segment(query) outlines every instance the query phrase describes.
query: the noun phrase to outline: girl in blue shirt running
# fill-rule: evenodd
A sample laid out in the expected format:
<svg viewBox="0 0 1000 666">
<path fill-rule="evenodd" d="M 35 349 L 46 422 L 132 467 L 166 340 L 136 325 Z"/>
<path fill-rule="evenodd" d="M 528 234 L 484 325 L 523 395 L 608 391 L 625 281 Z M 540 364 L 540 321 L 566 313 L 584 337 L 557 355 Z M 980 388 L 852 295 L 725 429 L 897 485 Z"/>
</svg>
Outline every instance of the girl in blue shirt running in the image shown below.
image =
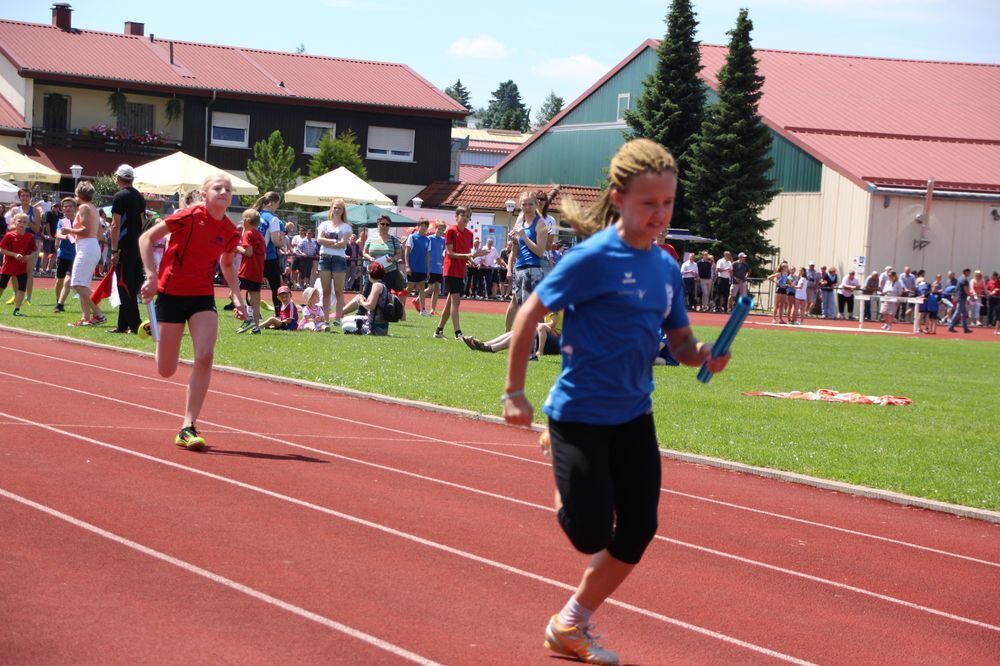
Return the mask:
<svg viewBox="0 0 1000 666">
<path fill-rule="evenodd" d="M 506 423 L 524 426 L 532 424 L 533 410 L 524 393 L 526 368 L 536 324 L 547 312 L 565 309 L 562 333 L 562 370 L 542 408 L 549 417 L 548 439 L 556 484 L 556 506 L 561 527 L 579 551 L 594 555 L 575 593 L 547 625 L 545 644 L 554 652 L 590 663 L 618 664 L 617 654 L 599 646 L 589 618 L 633 570 L 656 531 L 661 472 L 658 444 L 651 412 L 652 370 L 663 329 L 675 358 L 685 365 L 699 366 L 705 361 L 712 372 L 723 371 L 730 355 L 711 359 L 711 346 L 694 338 L 685 310 L 683 286 L 677 261 L 652 243 L 670 225 L 677 183 L 677 164 L 667 150 L 648 139 L 627 142 L 609 163 L 609 185 L 595 206 L 584 214 L 572 204 L 563 206 L 566 220 L 588 239 L 570 250 L 522 306 L 513 325 L 503 406 Z"/>
</svg>

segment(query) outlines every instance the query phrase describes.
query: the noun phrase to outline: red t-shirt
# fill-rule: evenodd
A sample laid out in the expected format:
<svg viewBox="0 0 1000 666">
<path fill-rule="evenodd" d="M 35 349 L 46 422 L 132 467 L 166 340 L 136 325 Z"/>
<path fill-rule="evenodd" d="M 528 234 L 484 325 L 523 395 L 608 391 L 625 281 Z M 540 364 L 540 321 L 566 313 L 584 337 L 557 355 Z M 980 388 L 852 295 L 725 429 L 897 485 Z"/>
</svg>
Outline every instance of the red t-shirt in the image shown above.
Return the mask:
<svg viewBox="0 0 1000 666">
<path fill-rule="evenodd" d="M 448 228 L 445 233 L 445 241 L 446 247 L 451 244 L 453 252 L 464 254 L 472 252 L 474 239 L 472 231 L 468 229 L 460 230 L 457 225 Z M 443 275 L 448 277 L 465 278 L 467 259 L 457 259 L 450 257 L 446 250 L 443 265 Z"/>
<path fill-rule="evenodd" d="M 35 239 L 33 235 L 29 233 L 17 234 L 14 232 L 7 232 L 0 240 L 0 248 L 19 254 L 26 255 L 33 253 L 36 249 Z M 19 261 L 14 258 L 7 255 L 3 255 L 3 264 L 0 270 L 0 274 L 14 276 L 20 275 L 26 273 L 27 265 L 25 261 Z"/>
<path fill-rule="evenodd" d="M 243 230 L 240 245 L 244 248 L 248 247 L 252 248 L 252 256 L 243 258 L 238 273 L 238 277 L 245 280 L 262 283 L 264 279 L 263 274 L 266 249 L 266 242 L 262 234 L 255 229 Z"/>
<path fill-rule="evenodd" d="M 164 220 L 171 235 L 159 269 L 158 282 L 158 292 L 179 296 L 214 296 L 213 280 L 216 262 L 222 254 L 234 251 L 240 239 L 239 233 L 228 217 L 217 221 L 208 214 L 203 203 L 178 211 Z"/>
</svg>

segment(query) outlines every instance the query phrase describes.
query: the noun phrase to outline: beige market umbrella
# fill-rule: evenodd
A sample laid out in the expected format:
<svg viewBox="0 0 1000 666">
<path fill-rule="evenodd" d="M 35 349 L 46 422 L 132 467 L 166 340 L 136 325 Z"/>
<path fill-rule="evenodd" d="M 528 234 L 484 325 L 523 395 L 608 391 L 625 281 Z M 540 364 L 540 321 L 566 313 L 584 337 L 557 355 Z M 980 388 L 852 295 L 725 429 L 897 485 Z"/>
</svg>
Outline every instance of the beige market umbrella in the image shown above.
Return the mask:
<svg viewBox="0 0 1000 666">
<path fill-rule="evenodd" d="M 199 189 L 206 177 L 225 172 L 232 181 L 233 193 L 239 195 L 253 195 L 258 194 L 257 186 L 230 174 L 219 168 L 181 152 L 176 152 L 172 154 L 145 164 L 134 169 L 135 176 L 133 186 L 138 190 L 145 193 L 166 195 L 179 194 L 183 197 L 186 192 Z"/>
<path fill-rule="evenodd" d="M 61 180 L 60 174 L 54 170 L 10 148 L 0 145 L 0 178 L 4 178 L 17 181 L 57 183 Z"/>
<path fill-rule="evenodd" d="M 342 199 L 347 203 L 372 203 L 377 205 L 390 206 L 394 205 L 392 200 L 344 167 L 340 167 L 334 170 L 307 182 L 287 192 L 284 197 L 286 201 L 308 205 L 327 206 L 335 199 Z"/>
</svg>

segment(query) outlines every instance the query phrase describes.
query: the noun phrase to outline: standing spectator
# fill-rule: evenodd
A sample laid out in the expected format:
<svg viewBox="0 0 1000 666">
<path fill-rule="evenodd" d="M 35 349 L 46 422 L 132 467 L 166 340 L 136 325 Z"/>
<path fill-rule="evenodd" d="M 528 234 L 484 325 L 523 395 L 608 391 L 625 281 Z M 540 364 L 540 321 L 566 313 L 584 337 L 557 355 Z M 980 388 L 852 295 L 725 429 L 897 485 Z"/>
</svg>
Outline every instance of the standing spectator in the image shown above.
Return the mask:
<svg viewBox="0 0 1000 666">
<path fill-rule="evenodd" d="M 697 289 L 698 269 L 694 257 L 694 253 L 685 253 L 686 258 L 681 267 L 682 282 L 685 295 L 685 301 L 688 311 L 694 311 L 697 307 L 697 300 L 696 293 Z"/>
<path fill-rule="evenodd" d="M 886 266 L 883 272 L 879 276 L 879 291 L 880 293 L 884 291 L 887 282 L 889 281 L 890 275 L 893 271 L 891 266 Z"/>
<path fill-rule="evenodd" d="M 881 291 L 884 297 L 881 303 L 881 313 L 883 322 L 882 329 L 887 330 L 891 330 L 894 317 L 897 305 L 897 299 L 903 292 L 903 287 L 896 272 L 890 270 L 885 285 Z"/>
<path fill-rule="evenodd" d="M 482 257 L 481 249 L 481 241 L 475 237 L 472 252 L 472 259 L 468 262 L 467 269 L 467 275 L 464 295 L 468 298 L 474 297 L 479 298 L 482 292 L 482 274 L 480 265 Z"/>
<path fill-rule="evenodd" d="M 494 295 L 494 285 L 496 281 L 497 264 L 500 256 L 495 247 L 495 239 L 491 236 L 487 240 L 483 255 L 480 262 L 480 268 L 485 284 L 485 298 L 492 299 Z"/>
<path fill-rule="evenodd" d="M 723 256 L 716 264 L 717 280 L 717 292 L 716 309 L 721 312 L 728 312 L 733 272 L 733 265 L 731 251 L 724 251 Z"/>
<path fill-rule="evenodd" d="M 347 260 L 347 271 L 345 279 L 345 290 L 356 291 L 360 290 L 362 278 L 361 274 L 362 266 L 362 249 L 358 239 L 357 234 L 352 233 L 348 242 L 345 248 Z"/>
<path fill-rule="evenodd" d="M 111 270 L 116 270 L 120 303 L 117 326 L 109 330 L 110 333 L 137 333 L 141 320 L 138 303 L 139 289 L 143 281 L 143 269 L 139 249 L 138 240 L 145 227 L 146 200 L 132 185 L 134 178 L 133 168 L 127 164 L 121 164 L 116 171 L 116 182 L 119 189 L 112 200 L 110 235 Z"/>
<path fill-rule="evenodd" d="M 970 296 L 969 300 L 970 308 L 970 318 L 973 326 L 982 326 L 981 315 L 982 309 L 986 296 L 986 284 L 981 270 L 976 270 L 970 283 Z"/>
<path fill-rule="evenodd" d="M 430 313 L 434 316 L 438 315 L 437 306 L 443 284 L 443 265 L 446 248 L 446 241 L 445 237 L 447 226 L 445 222 L 438 220 L 435 225 L 435 233 L 428 236 L 428 290 L 431 296 L 431 304 Z"/>
<path fill-rule="evenodd" d="M 788 306 L 789 268 L 787 263 L 783 261 L 779 266 L 779 270 L 766 278 L 775 284 L 775 299 L 772 317 L 772 324 L 780 323 L 785 325 L 785 311 Z M 792 295 L 794 299 L 794 292 Z"/>
<path fill-rule="evenodd" d="M 794 307 L 788 323 L 802 325 L 806 311 L 807 306 L 808 282 L 805 268 L 800 268 L 794 282 Z"/>
<path fill-rule="evenodd" d="M 28 221 L 23 232 L 31 236 L 31 241 L 35 246 L 35 251 L 31 253 L 29 257 L 31 262 L 26 271 L 26 286 L 23 301 L 23 305 L 31 305 L 31 298 L 33 290 L 33 281 L 35 269 L 38 260 L 38 256 L 41 221 L 44 213 L 39 205 L 31 202 L 31 192 L 26 188 L 20 188 L 17 194 L 20 204 L 12 207 L 6 213 L 8 230 L 12 231 L 16 225 L 12 222 L 16 215 L 20 213 L 27 215 Z M 5 303 L 9 305 L 15 303 L 16 294 Z"/>
<path fill-rule="evenodd" d="M 733 307 L 737 298 L 747 295 L 748 291 L 747 287 L 750 269 L 749 265 L 746 260 L 747 254 L 740 252 L 737 257 L 737 261 L 733 263 L 732 270 L 732 283 L 730 291 L 730 297 L 728 305 L 729 309 Z"/>
<path fill-rule="evenodd" d="M 987 283 L 986 287 L 988 299 L 988 325 L 995 326 L 1000 330 L 1000 273 L 994 271 L 991 275 L 990 279 Z"/>
<path fill-rule="evenodd" d="M 500 288 L 499 300 L 509 300 L 511 297 L 511 276 L 509 268 L 510 252 L 510 243 L 501 252 L 498 261 L 497 278 Z"/>
<path fill-rule="evenodd" d="M 291 273 L 293 261 L 295 257 L 293 241 L 297 244 L 301 239 L 297 231 L 297 225 L 293 222 L 289 221 L 284 224 L 284 229 L 285 233 L 282 246 L 279 249 L 279 266 L 283 281 L 283 283 L 292 284 Z"/>
<path fill-rule="evenodd" d="M 957 280 L 955 295 L 956 300 L 953 314 L 949 322 L 948 331 L 955 332 L 955 327 L 957 323 L 961 322 L 965 333 L 972 333 L 969 327 L 968 312 L 967 304 L 972 294 L 970 286 L 970 277 L 971 269 L 965 268 L 962 272 L 962 277 Z"/>
<path fill-rule="evenodd" d="M 41 258 L 41 272 L 50 277 L 55 271 L 57 259 L 55 235 L 61 218 L 60 203 L 57 201 L 52 203 L 48 211 L 44 213 L 41 228 L 43 243 L 43 251 L 44 255 Z"/>
<path fill-rule="evenodd" d="M 902 297 L 909 298 L 916 296 L 916 275 L 911 272 L 910 266 L 905 266 L 903 273 L 899 276 L 903 289 Z M 900 321 L 906 321 L 910 310 L 909 304 L 902 302 L 897 310 L 897 319 Z"/>
<path fill-rule="evenodd" d="M 702 311 L 707 312 L 710 310 L 710 298 L 714 274 L 713 270 L 714 266 L 707 251 L 703 251 L 700 258 L 697 262 L 698 279 L 700 290 L 700 302 Z"/>
<path fill-rule="evenodd" d="M 473 234 L 467 227 L 470 217 L 468 209 L 464 207 L 458 207 L 455 214 L 457 224 L 445 232 L 445 255 L 443 265 L 445 287 L 448 295 L 446 303 L 434 335 L 438 339 L 445 339 L 443 330 L 451 316 L 456 340 L 461 340 L 460 308 L 467 262 L 473 258 Z"/>
<path fill-rule="evenodd" d="M 75 236 L 70 232 L 76 213 L 76 202 L 74 198 L 67 197 L 62 200 L 60 208 L 63 216 L 56 231 L 56 236 L 58 240 L 55 292 L 57 302 L 53 310 L 57 314 L 65 311 L 65 302 L 71 288 L 70 282 L 65 279 L 70 274 L 76 255 Z"/>
<path fill-rule="evenodd" d="M 284 246 L 285 240 L 285 228 L 281 220 L 274 214 L 280 204 L 281 198 L 277 192 L 269 191 L 255 201 L 253 208 L 259 212 L 261 220 L 258 230 L 265 239 L 266 247 L 264 270 L 264 277 L 268 284 L 271 292 L 273 309 L 276 311 L 282 305 L 277 296 L 277 291 L 281 284 L 282 273 L 279 252 Z"/>
<path fill-rule="evenodd" d="M 430 241 L 428 237 L 429 222 L 425 219 L 420 219 L 416 229 L 406 238 L 404 253 L 404 263 L 406 268 L 408 284 L 416 290 L 417 298 L 414 302 L 417 306 L 420 316 L 430 316 L 430 312 L 426 307 L 427 288 L 428 282 Z"/>
<path fill-rule="evenodd" d="M 7 207 L 4 203 L 0 203 L 0 238 L 7 233 L 8 229 L 7 212 Z"/>
<path fill-rule="evenodd" d="M 840 318 L 853 320 L 854 304 L 854 297 L 855 291 L 862 288 L 854 270 L 851 270 L 839 285 L 838 297 L 838 309 Z"/>
<path fill-rule="evenodd" d="M 538 212 L 544 221 L 548 236 L 548 248 L 553 247 L 558 237 L 558 224 L 554 217 L 549 214 L 549 210 L 553 200 L 559 190 L 555 188 L 547 192 L 542 190 L 536 191 L 536 204 Z M 543 279 L 555 264 L 551 259 L 548 249 L 544 255 L 541 264 Z"/>
<path fill-rule="evenodd" d="M 260 312 L 261 300 L 260 293 L 264 278 L 264 264 L 266 253 L 266 242 L 258 229 L 260 222 L 259 213 L 253 208 L 248 208 L 242 212 L 242 230 L 239 244 L 236 248 L 236 252 L 243 257 L 237 272 L 239 288 L 245 292 L 246 315 L 243 323 L 235 333 L 242 334 L 249 330 L 254 334 L 260 334 L 261 316 Z"/>
<path fill-rule="evenodd" d="M 839 281 L 835 265 L 829 268 L 821 267 L 821 274 L 819 280 L 819 285 L 822 304 L 822 317 L 825 319 L 837 319 L 836 301 L 834 290 Z"/>
<path fill-rule="evenodd" d="M 37 253 L 34 236 L 27 232 L 28 220 L 27 213 L 16 213 L 8 224 L 13 230 L 6 233 L 0 241 L 0 252 L 3 256 L 3 263 L 0 269 L 0 297 L 12 278 L 16 282 L 13 305 L 12 316 L 21 316 L 20 308 L 24 299 L 27 280 L 28 264 L 33 261 Z"/>
<path fill-rule="evenodd" d="M 82 314 L 82 318 L 69 326 L 91 326 L 103 323 L 106 319 L 99 307 L 92 302 L 90 284 L 94 274 L 94 269 L 100 258 L 100 249 L 97 237 L 100 232 L 99 216 L 92 202 L 95 192 L 93 185 L 88 181 L 81 181 L 76 188 L 77 212 L 70 232 L 76 235 L 77 254 L 75 258 L 71 274 L 71 286 L 79 296 Z M 125 301 L 121 302 L 120 309 L 125 306 Z M 136 291 L 131 295 L 135 299 Z"/>
<path fill-rule="evenodd" d="M 386 272 L 384 281 L 391 291 L 399 292 L 405 289 L 405 277 L 399 269 L 400 265 L 403 261 L 403 253 L 402 244 L 399 239 L 390 234 L 390 218 L 386 215 L 382 215 L 378 220 L 377 224 L 378 234 L 369 235 L 364 245 L 363 254 L 367 266 L 374 261 L 381 263 Z M 370 276 L 370 270 L 365 275 Z"/>
<path fill-rule="evenodd" d="M 862 293 L 868 296 L 875 296 L 879 291 L 879 275 L 877 271 L 873 271 L 863 286 Z M 865 321 L 872 321 L 872 316 L 871 310 L 872 308 L 872 298 L 864 300 L 865 303 L 863 316 Z"/>
<path fill-rule="evenodd" d="M 314 269 L 319 256 L 320 246 L 317 241 L 313 230 L 309 228 L 294 249 L 298 263 L 298 280 L 300 288 L 310 285 L 314 282 Z"/>
<path fill-rule="evenodd" d="M 935 334 L 938 318 L 939 308 L 938 295 L 935 291 L 932 283 L 926 282 L 922 270 L 918 272 L 917 283 L 917 296 L 924 298 L 923 302 L 919 305 L 920 331 L 929 334 Z"/>
<path fill-rule="evenodd" d="M 819 282 L 821 274 L 816 268 L 815 261 L 811 260 L 808 262 L 806 274 L 808 284 L 807 291 L 807 313 L 812 314 L 816 306 L 819 299 Z"/>
<path fill-rule="evenodd" d="M 339 326 L 341 322 L 345 305 L 344 293 L 348 266 L 348 248 L 352 234 L 352 230 L 346 219 L 346 202 L 340 198 L 331 202 L 326 220 L 319 225 L 316 242 L 319 247 L 319 276 L 322 294 L 322 304 L 324 315 L 324 320 L 328 325 Z M 331 298 L 333 303 L 333 316 L 331 321 Z"/>
<path fill-rule="evenodd" d="M 512 301 L 514 312 L 524 303 L 544 277 L 548 270 L 543 270 L 543 263 L 547 269 L 548 263 L 544 258 L 550 240 L 547 222 L 536 210 L 537 198 L 535 192 L 525 191 L 520 196 L 521 213 L 513 231 L 511 240 L 515 243 L 516 258 L 514 262 L 513 300 Z"/>
</svg>

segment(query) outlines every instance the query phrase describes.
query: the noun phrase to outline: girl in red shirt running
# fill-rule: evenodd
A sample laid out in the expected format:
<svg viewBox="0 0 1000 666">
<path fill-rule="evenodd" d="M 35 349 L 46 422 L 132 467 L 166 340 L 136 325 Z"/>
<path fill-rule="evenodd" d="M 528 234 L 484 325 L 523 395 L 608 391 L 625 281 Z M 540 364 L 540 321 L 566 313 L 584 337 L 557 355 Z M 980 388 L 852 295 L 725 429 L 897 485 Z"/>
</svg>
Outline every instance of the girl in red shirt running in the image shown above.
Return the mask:
<svg viewBox="0 0 1000 666">
<path fill-rule="evenodd" d="M 186 323 L 190 333 L 194 350 L 194 359 L 188 386 L 186 408 L 181 430 L 175 439 L 176 445 L 191 450 L 202 450 L 206 441 L 196 432 L 195 423 L 209 386 L 218 327 L 218 318 L 214 294 L 213 278 L 215 263 L 219 261 L 239 315 L 246 316 L 233 259 L 241 235 L 225 214 L 232 200 L 232 185 L 229 176 L 219 174 L 205 179 L 201 188 L 203 202 L 181 210 L 154 225 L 139 238 L 139 245 L 146 276 L 140 291 L 143 301 L 148 303 L 156 296 L 156 312 L 159 333 L 156 351 L 157 370 L 162 377 L 171 377 L 177 369 L 181 341 Z M 154 244 L 168 234 L 170 238 L 159 267 L 158 280 L 154 255 Z"/>
</svg>

